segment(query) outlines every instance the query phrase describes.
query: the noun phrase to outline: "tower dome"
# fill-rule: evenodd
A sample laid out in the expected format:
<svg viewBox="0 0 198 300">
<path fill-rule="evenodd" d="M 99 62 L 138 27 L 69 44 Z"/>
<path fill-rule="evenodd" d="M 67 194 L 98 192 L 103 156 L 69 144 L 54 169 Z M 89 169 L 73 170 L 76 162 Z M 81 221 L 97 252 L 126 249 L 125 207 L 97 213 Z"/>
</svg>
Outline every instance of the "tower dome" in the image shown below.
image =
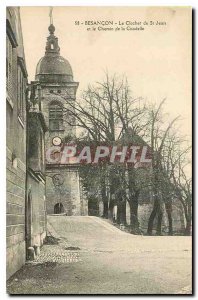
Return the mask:
<svg viewBox="0 0 198 300">
<path fill-rule="evenodd" d="M 55 28 L 53 24 L 51 24 L 48 29 L 50 33 L 51 34 L 47 37 L 47 41 L 45 50 L 45 56 L 40 59 L 37 65 L 35 79 L 41 82 L 55 83 L 68 82 L 72 82 L 73 80 L 73 74 L 72 69 L 69 62 L 64 58 L 60 55 L 60 48 L 58 44 L 58 39 L 54 34 Z"/>
</svg>

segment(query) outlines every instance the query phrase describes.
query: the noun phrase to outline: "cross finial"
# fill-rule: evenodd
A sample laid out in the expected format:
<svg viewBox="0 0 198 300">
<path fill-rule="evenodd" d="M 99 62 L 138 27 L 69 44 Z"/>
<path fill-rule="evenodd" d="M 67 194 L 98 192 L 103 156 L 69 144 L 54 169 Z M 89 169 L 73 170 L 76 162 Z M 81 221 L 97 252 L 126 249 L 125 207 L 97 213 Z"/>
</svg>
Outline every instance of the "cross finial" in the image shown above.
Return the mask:
<svg viewBox="0 0 198 300">
<path fill-rule="evenodd" d="M 53 7 L 50 7 L 49 13 L 50 21 L 50 25 L 53 24 L 53 13 L 52 15 L 53 11 Z"/>
</svg>

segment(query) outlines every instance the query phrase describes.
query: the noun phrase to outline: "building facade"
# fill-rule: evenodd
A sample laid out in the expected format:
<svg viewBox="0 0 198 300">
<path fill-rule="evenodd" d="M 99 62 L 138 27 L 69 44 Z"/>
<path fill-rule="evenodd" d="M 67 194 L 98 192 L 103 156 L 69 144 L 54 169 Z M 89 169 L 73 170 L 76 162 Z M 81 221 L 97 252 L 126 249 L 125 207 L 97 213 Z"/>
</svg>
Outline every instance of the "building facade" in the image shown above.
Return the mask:
<svg viewBox="0 0 198 300">
<path fill-rule="evenodd" d="M 39 96 L 39 92 L 36 85 L 32 85 L 34 86 L 30 86 L 30 100 L 28 101 L 27 124 L 27 175 L 26 193 L 27 197 L 26 202 L 26 238 L 27 248 L 36 245 L 40 247 L 43 243 L 44 239 L 46 236 L 46 212 L 45 189 L 46 184 L 45 175 L 45 163 L 44 146 L 45 134 L 48 129 L 44 120 L 44 117 L 41 110 L 40 100 Z"/>
<path fill-rule="evenodd" d="M 6 251 L 7 257 L 7 279 L 18 270 L 19 270 L 26 260 L 28 247 L 36 245 L 40 246 L 46 234 L 46 217 L 45 194 L 44 136 L 46 129 L 41 110 L 28 100 L 29 95 L 29 91 L 25 59 L 22 34 L 20 18 L 20 11 L 18 7 L 8 7 L 6 10 L 6 103 L 6 131 L 6 170 L 7 174 L 6 191 L 7 191 L 6 200 L 7 207 L 6 212 L 6 237 L 7 247 Z M 31 152 L 32 144 L 34 144 L 34 151 Z M 35 139 L 39 139 L 40 143 L 35 143 Z M 43 161 L 40 157 L 43 150 Z M 35 124 L 37 124 L 37 131 L 35 131 Z M 35 100 L 34 96 L 31 100 Z"/>
<path fill-rule="evenodd" d="M 52 23 L 49 27 L 49 37 L 48 35 L 45 51 L 45 55 L 39 61 L 36 68 L 35 82 L 32 82 L 32 85 L 37 84 L 39 88 L 42 109 L 47 126 L 49 129 L 45 136 L 45 152 L 52 146 L 60 146 L 64 144 L 65 140 L 68 136 L 75 136 L 76 132 L 75 127 L 75 119 L 70 115 L 67 103 L 71 100 L 75 104 L 76 94 L 79 83 L 74 81 L 72 69 L 68 61 L 60 55 L 60 48 L 58 42 L 58 38 L 54 35 L 55 29 L 54 25 Z M 65 165 L 50 164 L 47 160 L 46 167 L 46 199 L 47 213 L 52 214 L 63 213 L 67 215 L 87 215 L 87 204 L 86 199 L 83 199 L 82 194 L 78 170 L 77 166 L 69 164 Z"/>
<path fill-rule="evenodd" d="M 25 58 L 24 53 L 20 19 L 19 8 L 7 8 L 6 13 L 6 75 L 7 79 L 6 86 L 6 102 L 7 136 L 6 140 L 7 172 L 7 221 L 6 225 L 7 251 L 7 275 L 8 277 L 16 271 L 25 263 L 26 255 L 25 232 L 25 208 L 26 186 L 26 101 L 27 75 L 25 64 Z"/>
</svg>

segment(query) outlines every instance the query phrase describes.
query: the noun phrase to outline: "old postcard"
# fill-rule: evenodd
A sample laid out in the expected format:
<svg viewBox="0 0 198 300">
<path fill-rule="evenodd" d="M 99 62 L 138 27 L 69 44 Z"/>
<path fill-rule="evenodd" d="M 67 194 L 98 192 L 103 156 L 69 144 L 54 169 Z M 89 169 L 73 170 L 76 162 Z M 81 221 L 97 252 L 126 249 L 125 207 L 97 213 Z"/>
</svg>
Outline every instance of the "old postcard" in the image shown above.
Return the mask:
<svg viewBox="0 0 198 300">
<path fill-rule="evenodd" d="M 6 107 L 7 129 L 6 149 L 7 167 L 7 294 L 72 294 L 81 295 L 192 294 L 192 181 L 191 177 L 192 71 L 192 7 L 111 7 L 75 7 L 47 6 L 17 7 L 6 7 Z"/>
</svg>

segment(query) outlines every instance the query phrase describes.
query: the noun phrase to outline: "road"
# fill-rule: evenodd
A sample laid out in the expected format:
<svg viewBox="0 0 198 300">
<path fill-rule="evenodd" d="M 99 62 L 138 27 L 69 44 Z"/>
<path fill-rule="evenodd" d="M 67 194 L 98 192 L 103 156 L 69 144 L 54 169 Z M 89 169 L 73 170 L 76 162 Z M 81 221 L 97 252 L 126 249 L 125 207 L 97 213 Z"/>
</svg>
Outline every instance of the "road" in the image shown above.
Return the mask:
<svg viewBox="0 0 198 300">
<path fill-rule="evenodd" d="M 27 265 L 13 277 L 8 286 L 8 291 L 13 294 L 22 293 L 71 294 L 163 294 L 190 293 L 191 287 L 191 238 L 182 236 L 174 237 L 164 236 L 154 237 L 132 235 L 121 231 L 104 220 L 96 217 L 84 217 L 48 216 L 49 227 L 51 232 L 62 240 L 66 240 L 67 244 L 74 250 L 74 258 L 61 263 L 61 257 L 58 263 L 51 264 L 46 265 L 38 264 Z M 53 255 L 56 255 L 56 250 L 53 250 Z"/>
</svg>

